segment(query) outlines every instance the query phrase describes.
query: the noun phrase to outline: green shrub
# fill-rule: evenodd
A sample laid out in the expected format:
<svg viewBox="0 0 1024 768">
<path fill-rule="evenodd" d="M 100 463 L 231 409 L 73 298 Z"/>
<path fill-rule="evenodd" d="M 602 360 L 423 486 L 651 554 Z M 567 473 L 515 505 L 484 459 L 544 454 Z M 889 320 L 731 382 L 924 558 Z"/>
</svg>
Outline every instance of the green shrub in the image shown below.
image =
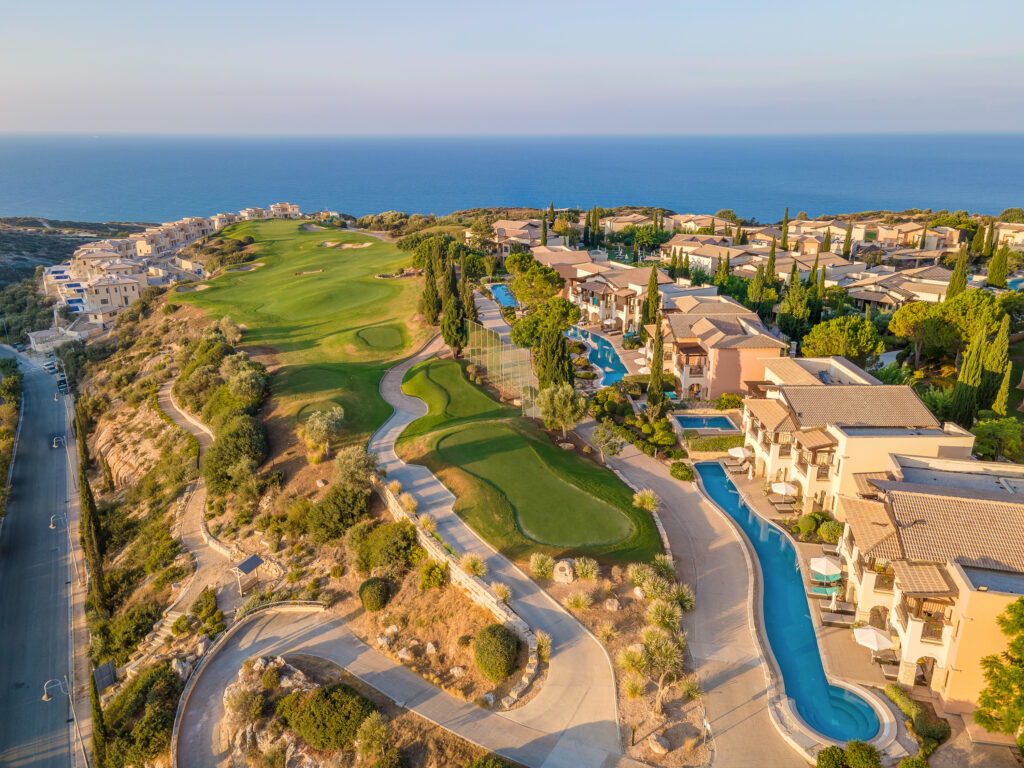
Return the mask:
<svg viewBox="0 0 1024 768">
<path fill-rule="evenodd" d="M 828 746 L 818 752 L 816 762 L 816 768 L 845 768 L 845 754 L 843 748 L 836 746 Z"/>
<path fill-rule="evenodd" d="M 900 761 L 898 768 L 928 768 L 928 763 L 925 758 L 918 756 L 911 757 L 907 757 Z"/>
<path fill-rule="evenodd" d="M 913 731 L 920 742 L 930 738 L 936 742 L 942 742 L 950 736 L 951 730 L 948 721 L 941 719 L 936 722 L 932 722 L 925 708 L 898 685 L 891 683 L 885 686 L 884 692 L 911 721 Z"/>
<path fill-rule="evenodd" d="M 743 407 L 743 398 L 739 394 L 731 393 L 724 393 L 715 400 L 715 406 L 717 410 L 723 410 L 738 409 Z"/>
<path fill-rule="evenodd" d="M 491 754 L 486 756 L 478 758 L 466 764 L 464 768 L 511 768 L 511 764 L 505 760 L 495 755 Z"/>
<path fill-rule="evenodd" d="M 694 481 L 694 470 L 690 465 L 681 461 L 673 463 L 670 468 L 670 473 L 673 478 L 684 481 Z"/>
<path fill-rule="evenodd" d="M 244 717 L 247 722 L 253 722 L 259 719 L 262 715 L 266 701 L 261 693 L 254 691 L 242 689 L 232 696 L 228 703 L 231 709 Z"/>
<path fill-rule="evenodd" d="M 515 668 L 516 659 L 518 648 L 518 641 L 514 633 L 506 627 L 500 624 L 492 624 L 485 627 L 478 632 L 474 641 L 474 654 L 476 663 L 482 674 L 493 682 L 499 682 L 509 676 Z"/>
<path fill-rule="evenodd" d="M 370 768 L 406 768 L 407 764 L 400 751 L 395 747 L 390 747 L 385 749 L 381 755 L 372 763 L 370 764 Z"/>
<path fill-rule="evenodd" d="M 688 440 L 688 447 L 690 451 L 711 452 L 725 452 L 734 447 L 741 447 L 744 443 L 744 437 L 741 433 L 740 435 L 713 435 L 701 437 L 696 437 Z"/>
<path fill-rule="evenodd" d="M 383 609 L 385 606 L 389 597 L 389 586 L 387 581 L 382 578 L 375 577 L 365 580 L 359 587 L 358 593 L 363 606 L 368 611 L 375 612 Z"/>
<path fill-rule="evenodd" d="M 817 532 L 821 539 L 830 544 L 836 544 L 842 536 L 844 529 L 844 524 L 834 520 L 827 520 L 820 525 Z"/>
<path fill-rule="evenodd" d="M 179 636 L 186 634 L 191 628 L 191 623 L 187 615 L 180 615 L 172 625 L 171 630 L 174 635 Z"/>
<path fill-rule="evenodd" d="M 184 684 L 171 669 L 169 662 L 142 671 L 121 690 L 103 709 L 107 740 L 105 765 L 109 768 L 121 768 L 152 763 L 156 757 L 167 752 L 179 696 Z"/>
<path fill-rule="evenodd" d="M 261 676 L 261 683 L 264 688 L 268 690 L 276 689 L 280 681 L 280 669 L 273 667 L 269 668 L 265 669 Z"/>
<path fill-rule="evenodd" d="M 419 587 L 421 591 L 433 588 L 439 588 L 444 586 L 448 581 L 448 563 L 440 563 L 432 559 L 424 563 L 420 568 L 420 583 Z"/>
<path fill-rule="evenodd" d="M 382 523 L 372 528 L 361 542 L 356 553 L 356 567 L 361 572 L 368 572 L 377 567 L 405 567 L 411 562 L 412 549 L 415 542 L 415 528 L 409 522 L 397 522 L 395 523 Z"/>
<path fill-rule="evenodd" d="M 818 526 L 818 520 L 812 515 L 808 514 L 803 516 L 799 519 L 798 526 L 799 531 L 802 536 L 807 537 L 815 533 Z"/>
<path fill-rule="evenodd" d="M 531 575 L 536 579 L 551 579 L 553 575 L 554 560 L 551 556 L 538 552 L 534 552 L 530 558 L 530 565 Z"/>
<path fill-rule="evenodd" d="M 360 725 L 376 709 L 372 703 L 346 684 L 318 687 L 310 692 L 295 692 L 281 699 L 277 706 L 277 713 L 302 739 L 315 749 L 326 751 L 352 747 Z"/>
<path fill-rule="evenodd" d="M 874 747 L 867 743 L 859 740 L 855 740 L 848 743 L 846 747 L 845 754 L 846 764 L 847 768 L 882 768 L 881 759 L 879 753 Z"/>
</svg>

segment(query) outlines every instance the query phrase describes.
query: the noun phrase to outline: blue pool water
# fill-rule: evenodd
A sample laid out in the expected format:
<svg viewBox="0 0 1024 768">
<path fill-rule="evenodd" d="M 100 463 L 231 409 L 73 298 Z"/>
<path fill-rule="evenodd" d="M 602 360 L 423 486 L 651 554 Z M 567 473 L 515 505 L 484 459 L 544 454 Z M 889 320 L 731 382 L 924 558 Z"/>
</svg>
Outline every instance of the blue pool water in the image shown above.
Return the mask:
<svg viewBox="0 0 1024 768">
<path fill-rule="evenodd" d="M 850 691 L 829 684 L 823 669 L 802 577 L 791 542 L 776 528 L 760 518 L 743 504 L 720 464 L 716 462 L 698 462 L 695 466 L 705 489 L 712 499 L 738 523 L 753 546 L 761 568 L 764 599 L 762 609 L 767 637 L 781 672 L 787 696 L 793 699 L 797 711 L 807 724 L 825 736 L 844 742 L 855 739 L 869 740 L 877 734 L 880 724 L 872 706 Z"/>
<path fill-rule="evenodd" d="M 733 421 L 726 416 L 722 415 L 714 415 L 710 416 L 702 415 L 674 415 L 674 417 L 683 429 L 717 429 L 735 431 L 737 428 Z"/>
<path fill-rule="evenodd" d="M 501 284 L 494 284 L 489 287 L 495 300 L 503 307 L 517 307 L 518 303 L 508 287 Z"/>
<path fill-rule="evenodd" d="M 599 374 L 604 376 L 600 380 L 601 384 L 607 386 L 620 381 L 627 373 L 627 369 L 610 343 L 602 337 L 580 329 L 576 326 L 572 326 L 566 333 L 569 338 L 587 342 L 591 347 L 588 358 L 596 368 Z"/>
<path fill-rule="evenodd" d="M 1016 278 L 1008 281 L 1007 286 L 1010 290 L 1021 290 L 1022 286 L 1024 286 L 1024 278 Z"/>
</svg>

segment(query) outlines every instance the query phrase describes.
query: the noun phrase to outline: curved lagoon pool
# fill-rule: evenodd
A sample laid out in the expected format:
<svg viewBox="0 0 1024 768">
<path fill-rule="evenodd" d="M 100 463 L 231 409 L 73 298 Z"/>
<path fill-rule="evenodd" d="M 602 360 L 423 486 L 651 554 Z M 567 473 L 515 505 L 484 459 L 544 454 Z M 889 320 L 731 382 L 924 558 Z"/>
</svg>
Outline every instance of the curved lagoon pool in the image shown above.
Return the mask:
<svg viewBox="0 0 1024 768">
<path fill-rule="evenodd" d="M 508 287 L 500 283 L 498 284 L 493 284 L 489 286 L 491 292 L 496 302 L 503 307 L 518 307 L 518 302 Z"/>
<path fill-rule="evenodd" d="M 858 695 L 829 683 L 823 669 L 802 577 L 792 543 L 781 531 L 759 517 L 745 505 L 719 462 L 698 462 L 695 466 L 705 489 L 712 499 L 734 519 L 744 531 L 755 551 L 762 573 L 763 597 L 762 612 L 767 637 L 781 672 L 787 696 L 793 700 L 797 711 L 808 725 L 823 735 L 839 741 L 870 740 L 879 732 L 880 724 L 874 709 Z"/>
<path fill-rule="evenodd" d="M 601 385 L 606 386 L 613 384 L 621 380 L 627 373 L 627 369 L 610 343 L 602 337 L 581 329 L 573 325 L 566 333 L 569 338 L 586 342 L 590 347 L 588 358 L 598 371 Z"/>
</svg>

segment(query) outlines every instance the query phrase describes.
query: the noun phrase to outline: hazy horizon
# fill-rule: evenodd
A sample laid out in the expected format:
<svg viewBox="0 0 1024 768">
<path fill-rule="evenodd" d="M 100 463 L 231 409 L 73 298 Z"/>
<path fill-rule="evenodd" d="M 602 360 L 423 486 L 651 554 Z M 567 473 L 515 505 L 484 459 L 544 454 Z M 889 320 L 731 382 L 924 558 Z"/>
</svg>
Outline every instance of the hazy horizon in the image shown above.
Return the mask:
<svg viewBox="0 0 1024 768">
<path fill-rule="evenodd" d="M 439 1 L 430 5 L 398 0 L 361 4 L 308 0 L 298 3 L 182 0 L 170 7 L 111 0 L 100 5 L 53 0 L 41 12 L 39 4 L 16 4 L 4 11 L 11 34 L 0 49 L 0 133 L 241 136 L 410 136 L 739 135 L 743 136 L 1016 132 L 1024 130 L 1024 99 L 1019 98 L 1024 49 L 1017 40 L 1024 4 L 1010 0 L 978 0 L 966 15 L 960 2 L 940 0 L 924 5 L 865 0 L 852 14 L 846 6 L 791 0 L 783 6 L 743 0 L 711 5 L 652 0 L 626 8 L 609 0 L 547 2 L 524 0 L 512 6 Z"/>
</svg>

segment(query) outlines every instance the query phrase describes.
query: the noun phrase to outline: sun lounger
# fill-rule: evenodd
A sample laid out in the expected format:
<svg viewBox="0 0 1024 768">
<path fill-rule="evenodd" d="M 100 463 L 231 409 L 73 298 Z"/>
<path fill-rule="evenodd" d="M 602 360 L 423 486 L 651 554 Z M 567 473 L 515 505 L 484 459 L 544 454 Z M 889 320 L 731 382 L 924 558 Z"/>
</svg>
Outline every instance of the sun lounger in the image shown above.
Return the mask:
<svg viewBox="0 0 1024 768">
<path fill-rule="evenodd" d="M 838 546 L 834 544 L 822 543 L 822 551 L 824 555 L 838 555 Z"/>
<path fill-rule="evenodd" d="M 826 605 L 822 603 L 820 614 L 822 624 L 826 626 L 845 628 L 852 627 L 855 622 L 854 616 L 850 614 L 840 613 L 828 611 Z"/>
</svg>

